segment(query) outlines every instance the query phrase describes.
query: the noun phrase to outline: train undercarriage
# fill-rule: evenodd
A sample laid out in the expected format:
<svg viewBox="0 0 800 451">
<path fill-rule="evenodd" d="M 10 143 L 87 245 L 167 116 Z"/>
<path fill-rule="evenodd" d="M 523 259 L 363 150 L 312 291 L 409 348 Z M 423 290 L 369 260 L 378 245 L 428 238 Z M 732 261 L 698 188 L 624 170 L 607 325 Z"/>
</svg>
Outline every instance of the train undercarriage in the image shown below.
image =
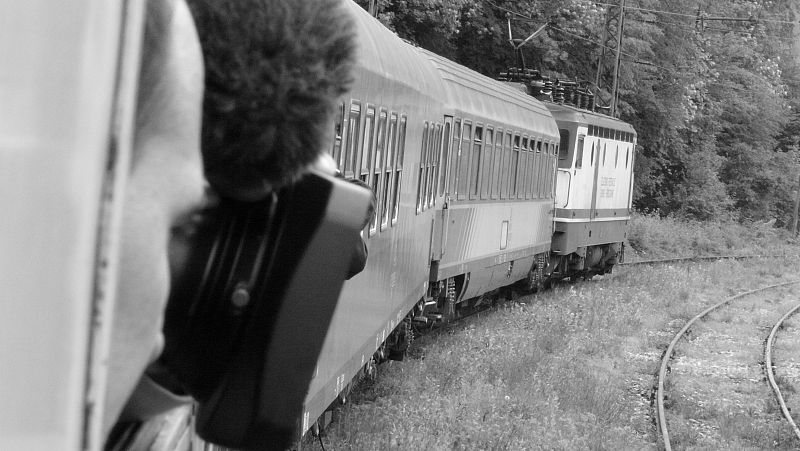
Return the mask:
<svg viewBox="0 0 800 451">
<path fill-rule="evenodd" d="M 586 280 L 596 275 L 610 274 L 615 264 L 624 262 L 624 243 L 610 243 L 583 247 L 578 247 L 575 252 L 564 255 L 552 254 L 547 268 L 546 283 L 556 280 L 575 280 L 582 279 Z"/>
</svg>

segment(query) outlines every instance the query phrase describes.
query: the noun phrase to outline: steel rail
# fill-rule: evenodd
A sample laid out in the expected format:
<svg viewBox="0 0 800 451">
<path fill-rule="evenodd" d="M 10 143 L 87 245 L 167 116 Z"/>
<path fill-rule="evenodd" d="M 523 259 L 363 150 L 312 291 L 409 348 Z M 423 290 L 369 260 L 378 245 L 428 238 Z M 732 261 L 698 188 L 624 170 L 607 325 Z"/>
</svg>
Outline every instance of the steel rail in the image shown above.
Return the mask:
<svg viewBox="0 0 800 451">
<path fill-rule="evenodd" d="M 767 340 L 765 347 L 765 362 L 768 381 L 772 389 L 781 408 L 783 415 L 790 423 L 796 436 L 800 439 L 800 430 L 791 415 L 775 379 L 772 362 L 772 349 L 777 332 L 787 318 L 795 313 L 800 308 L 800 304 L 798 304 L 777 321 L 773 327 Z"/>
<path fill-rule="evenodd" d="M 789 255 L 731 255 L 727 256 L 703 256 L 681 257 L 670 258 L 661 260 L 657 259 L 636 261 L 620 263 L 617 265 L 622 266 L 632 266 L 650 264 L 677 263 L 682 262 L 708 261 L 717 260 L 737 260 L 746 259 L 769 258 L 776 258 L 789 257 Z"/>
<path fill-rule="evenodd" d="M 659 372 L 658 379 L 657 394 L 656 398 L 658 421 L 658 428 L 664 443 L 664 447 L 666 451 L 671 451 L 671 447 L 664 409 L 664 383 L 668 369 L 668 365 L 678 341 L 683 337 L 688 329 L 699 319 L 718 308 L 727 304 L 734 300 L 766 290 L 800 283 L 800 281 L 791 281 L 759 288 L 738 294 L 711 306 L 689 320 L 675 336 L 668 347 L 663 357 Z"/>
</svg>

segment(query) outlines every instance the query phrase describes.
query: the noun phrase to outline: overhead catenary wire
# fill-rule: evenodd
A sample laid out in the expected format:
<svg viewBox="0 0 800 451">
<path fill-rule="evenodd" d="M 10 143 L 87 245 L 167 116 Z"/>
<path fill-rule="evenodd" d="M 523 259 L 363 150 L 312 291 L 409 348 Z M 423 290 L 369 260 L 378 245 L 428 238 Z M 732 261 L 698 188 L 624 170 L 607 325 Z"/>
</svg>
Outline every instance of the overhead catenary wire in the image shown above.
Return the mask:
<svg viewBox="0 0 800 451">
<path fill-rule="evenodd" d="M 707 17 L 703 17 L 704 20 L 719 20 L 765 22 L 784 24 L 797 24 L 799 21 L 789 21 L 776 19 L 754 18 L 727 17 L 721 16 L 709 16 Z M 696 14 L 691 14 L 644 8 L 629 6 L 625 6 L 624 9 L 660 14 L 670 15 L 695 19 L 700 17 Z M 618 4 L 601 2 L 593 2 L 597 5 L 612 7 L 618 7 Z"/>
</svg>

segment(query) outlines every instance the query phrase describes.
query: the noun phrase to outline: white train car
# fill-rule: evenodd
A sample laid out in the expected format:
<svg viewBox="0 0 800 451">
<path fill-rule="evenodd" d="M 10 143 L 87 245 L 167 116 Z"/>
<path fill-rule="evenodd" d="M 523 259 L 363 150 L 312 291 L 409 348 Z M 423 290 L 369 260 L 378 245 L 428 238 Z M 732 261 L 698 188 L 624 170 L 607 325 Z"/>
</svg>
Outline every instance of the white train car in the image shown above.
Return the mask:
<svg viewBox="0 0 800 451">
<path fill-rule="evenodd" d="M 551 273 L 559 277 L 570 277 L 578 274 L 586 276 L 608 272 L 624 255 L 624 242 L 632 209 L 633 171 L 636 141 L 636 132 L 631 125 L 614 118 L 567 105 L 548 103 L 548 107 L 557 123 L 561 137 L 556 188 L 555 221 L 551 262 Z"/>
</svg>

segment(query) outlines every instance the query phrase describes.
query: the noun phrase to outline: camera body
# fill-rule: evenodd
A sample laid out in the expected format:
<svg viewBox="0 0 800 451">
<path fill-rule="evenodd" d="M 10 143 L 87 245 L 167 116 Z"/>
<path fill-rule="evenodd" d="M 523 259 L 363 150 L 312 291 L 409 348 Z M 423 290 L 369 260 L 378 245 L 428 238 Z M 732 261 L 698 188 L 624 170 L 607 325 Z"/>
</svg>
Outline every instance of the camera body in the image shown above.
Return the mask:
<svg viewBox="0 0 800 451">
<path fill-rule="evenodd" d="M 347 272 L 351 254 L 361 240 L 359 233 L 370 197 L 370 193 L 343 180 L 311 171 L 297 182 L 257 202 L 240 202 L 224 198 L 200 225 L 187 259 L 188 264 L 174 280 L 165 316 L 165 349 L 158 363 L 175 385 L 192 395 L 199 403 L 195 429 L 203 439 L 225 446 L 241 449 L 285 449 L 298 436 L 296 428 L 306 394 Z"/>
</svg>

